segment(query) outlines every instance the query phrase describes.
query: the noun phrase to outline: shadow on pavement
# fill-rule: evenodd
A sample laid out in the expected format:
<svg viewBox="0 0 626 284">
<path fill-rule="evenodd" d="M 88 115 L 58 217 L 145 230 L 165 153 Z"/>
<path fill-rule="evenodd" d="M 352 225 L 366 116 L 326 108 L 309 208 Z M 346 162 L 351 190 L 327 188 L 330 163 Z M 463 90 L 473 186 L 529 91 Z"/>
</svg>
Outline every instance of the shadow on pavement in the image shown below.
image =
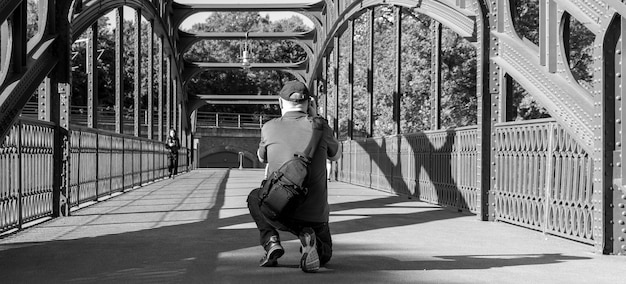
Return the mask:
<svg viewBox="0 0 626 284">
<path fill-rule="evenodd" d="M 102 234 L 70 240 L 7 244 L 0 245 L 0 267 L 3 283 L 83 283 L 104 282 L 127 283 L 240 283 L 285 282 L 298 283 L 310 281 L 339 282 L 361 279 L 376 279 L 376 273 L 382 270 L 415 270 L 486 269 L 496 267 L 556 263 L 561 261 L 583 259 L 559 254 L 495 256 L 465 255 L 433 257 L 436 260 L 404 261 L 388 257 L 382 257 L 373 253 L 379 248 L 366 246 L 355 248 L 366 253 L 356 256 L 336 256 L 329 264 L 328 269 L 324 269 L 315 275 L 301 273 L 297 266 L 297 242 L 287 242 L 286 247 L 292 256 L 281 259 L 281 266 L 276 268 L 258 268 L 258 261 L 261 256 L 261 249 L 258 245 L 258 231 L 248 225 L 253 221 L 248 214 L 220 217 L 220 210 L 224 207 L 226 183 L 230 172 L 224 171 L 221 181 L 215 184 L 215 203 L 211 208 L 197 209 L 208 213 L 203 221 L 120 233 Z M 380 209 L 394 208 L 387 205 L 400 204 L 407 199 L 392 196 L 383 198 L 337 204 L 332 205 L 333 216 L 341 217 L 358 215 L 365 218 L 338 221 L 330 224 L 333 235 L 409 225 L 465 216 L 464 214 L 429 206 L 415 207 L 421 211 L 404 214 L 400 212 L 386 213 Z M 111 212 L 107 217 L 113 217 L 121 224 L 134 221 L 123 214 Z M 371 214 L 349 212 L 362 209 L 379 211 Z M 230 207 L 226 209 L 242 210 L 242 207 Z M 287 233 L 283 233 L 283 240 L 288 240 Z M 84 218 L 92 215 L 85 212 Z M 340 244 L 335 249 L 342 249 Z"/>
</svg>

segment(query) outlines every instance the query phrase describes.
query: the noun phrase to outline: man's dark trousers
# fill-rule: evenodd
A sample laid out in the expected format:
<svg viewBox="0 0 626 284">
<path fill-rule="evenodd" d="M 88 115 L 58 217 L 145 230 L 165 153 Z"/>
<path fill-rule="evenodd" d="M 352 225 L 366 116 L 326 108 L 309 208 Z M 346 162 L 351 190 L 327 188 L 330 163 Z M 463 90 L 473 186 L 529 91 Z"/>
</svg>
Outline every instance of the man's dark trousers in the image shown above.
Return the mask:
<svg viewBox="0 0 626 284">
<path fill-rule="evenodd" d="M 312 228 L 315 232 L 316 238 L 317 251 L 320 259 L 320 265 L 323 265 L 329 261 L 332 255 L 332 241 L 328 223 L 311 222 L 307 222 L 284 218 L 278 220 L 280 224 L 275 224 L 276 228 L 267 221 L 260 209 L 260 203 L 259 192 L 260 188 L 256 188 L 250 192 L 247 199 L 249 211 L 257 226 L 260 232 L 260 243 L 262 247 L 267 243 L 271 236 L 278 235 L 277 229 L 290 232 L 297 236 L 299 236 L 303 228 L 308 227 Z"/>
</svg>

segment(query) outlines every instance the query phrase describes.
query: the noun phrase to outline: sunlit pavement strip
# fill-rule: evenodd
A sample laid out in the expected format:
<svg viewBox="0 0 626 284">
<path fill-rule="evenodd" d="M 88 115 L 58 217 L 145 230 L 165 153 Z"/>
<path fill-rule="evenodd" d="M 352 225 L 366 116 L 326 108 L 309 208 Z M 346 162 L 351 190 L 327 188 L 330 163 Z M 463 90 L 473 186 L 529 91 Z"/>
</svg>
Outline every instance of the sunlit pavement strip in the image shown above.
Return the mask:
<svg viewBox="0 0 626 284">
<path fill-rule="evenodd" d="M 204 169 L 153 183 L 75 212 L 72 216 L 53 220 L 0 240 L 0 269 L 5 283 L 113 282 L 120 283 L 441 283 L 621 283 L 626 277 L 626 257 L 593 255 L 591 247 L 506 224 L 478 221 L 477 217 L 378 191 L 336 182 L 329 183 L 330 219 L 334 245 L 334 255 L 327 267 L 314 274 L 303 274 L 299 268 L 299 241 L 288 233 L 280 234 L 286 251 L 276 268 L 262 268 L 257 266 L 263 252 L 258 243 L 258 231 L 248 213 L 246 199 L 250 190 L 259 185 L 263 170 L 238 170 Z"/>
</svg>

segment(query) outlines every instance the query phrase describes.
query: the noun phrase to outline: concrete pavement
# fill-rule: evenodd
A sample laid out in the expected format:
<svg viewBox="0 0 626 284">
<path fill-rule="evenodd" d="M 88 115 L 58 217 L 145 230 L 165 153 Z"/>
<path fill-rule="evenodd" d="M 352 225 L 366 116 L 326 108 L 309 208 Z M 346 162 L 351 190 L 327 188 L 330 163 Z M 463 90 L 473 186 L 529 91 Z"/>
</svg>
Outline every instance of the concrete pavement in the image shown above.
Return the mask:
<svg viewBox="0 0 626 284">
<path fill-rule="evenodd" d="M 328 266 L 313 274 L 304 274 L 299 268 L 299 241 L 288 233 L 281 235 L 286 252 L 276 268 L 262 268 L 257 266 L 263 252 L 258 243 L 258 232 L 247 211 L 246 197 L 250 189 L 257 186 L 263 174 L 263 170 L 241 170 L 201 169 L 171 179 L 159 181 L 74 212 L 72 216 L 52 220 L 0 240 L 0 283 L 362 283 L 626 283 L 626 257 L 596 255 L 589 246 L 502 223 L 478 221 L 475 216 L 452 211 L 428 204 L 361 187 L 335 182 L 329 184 L 334 255 Z"/>
</svg>

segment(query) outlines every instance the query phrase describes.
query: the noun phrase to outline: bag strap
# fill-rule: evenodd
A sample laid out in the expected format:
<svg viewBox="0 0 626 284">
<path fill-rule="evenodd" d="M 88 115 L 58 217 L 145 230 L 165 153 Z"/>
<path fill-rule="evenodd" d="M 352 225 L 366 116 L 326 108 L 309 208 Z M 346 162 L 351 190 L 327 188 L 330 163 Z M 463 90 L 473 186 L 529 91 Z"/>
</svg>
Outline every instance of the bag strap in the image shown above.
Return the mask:
<svg viewBox="0 0 626 284">
<path fill-rule="evenodd" d="M 303 152 L 298 152 L 294 153 L 294 157 L 295 156 L 301 157 L 305 159 L 307 163 L 311 160 L 321 139 L 323 134 L 324 124 L 326 123 L 324 119 L 320 117 L 313 117 L 311 120 L 313 131 L 311 138 L 307 146 Z"/>
</svg>

